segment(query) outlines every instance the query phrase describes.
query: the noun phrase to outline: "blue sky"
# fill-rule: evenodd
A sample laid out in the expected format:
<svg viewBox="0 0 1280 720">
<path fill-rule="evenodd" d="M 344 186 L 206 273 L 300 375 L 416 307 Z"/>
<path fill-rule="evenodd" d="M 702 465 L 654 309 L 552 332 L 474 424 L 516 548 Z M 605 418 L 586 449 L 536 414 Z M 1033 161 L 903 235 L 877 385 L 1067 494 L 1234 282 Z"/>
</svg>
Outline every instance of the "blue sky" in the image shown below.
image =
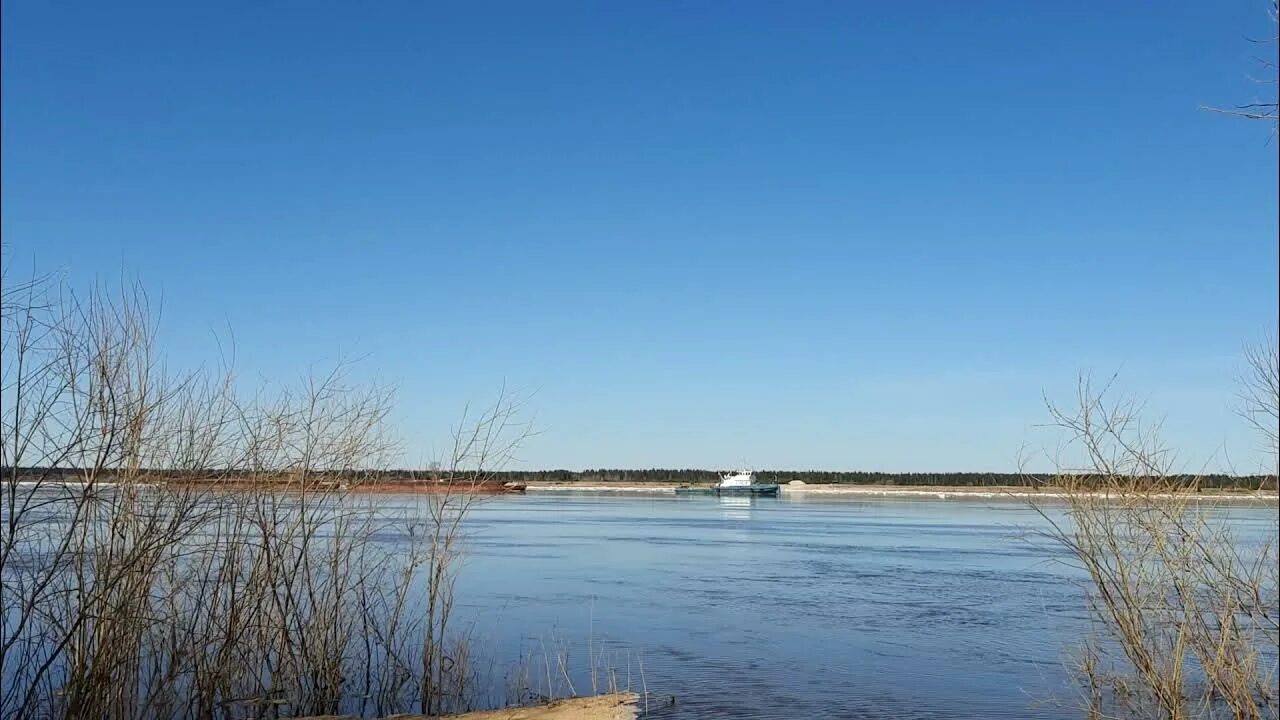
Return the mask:
<svg viewBox="0 0 1280 720">
<path fill-rule="evenodd" d="M 288 378 L 343 355 L 364 357 L 357 372 L 399 385 L 398 423 L 412 459 L 432 456 L 465 403 L 486 400 L 503 384 L 537 391 L 530 405 L 541 433 L 522 452 L 522 467 L 731 466 L 890 470 L 1006 470 L 1045 441 L 1042 394 L 1069 401 L 1077 372 L 1121 373 L 1120 386 L 1150 403 L 1188 467 L 1258 467 L 1257 442 L 1231 413 L 1241 346 L 1277 325 L 1277 147 L 1267 126 L 1197 110 L 1256 99 L 1254 55 L 1275 52 L 1244 40 L 1273 33 L 1263 0 L 1160 3 L 586 3 L 43 3 L 21 0 L 3 4 L 3 234 L 8 264 L 63 270 L 74 283 L 128 272 L 164 297 L 163 335 L 175 362 L 197 363 L 216 354 L 215 332 L 233 327 L 241 374 Z"/>
</svg>

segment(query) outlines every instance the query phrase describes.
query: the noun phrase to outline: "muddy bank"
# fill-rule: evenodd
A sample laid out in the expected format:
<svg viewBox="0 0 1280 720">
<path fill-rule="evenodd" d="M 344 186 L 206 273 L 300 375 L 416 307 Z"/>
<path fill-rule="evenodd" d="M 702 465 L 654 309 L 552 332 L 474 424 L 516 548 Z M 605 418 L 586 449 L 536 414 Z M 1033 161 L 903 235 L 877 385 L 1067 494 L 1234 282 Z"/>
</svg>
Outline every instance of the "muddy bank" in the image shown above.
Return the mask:
<svg viewBox="0 0 1280 720">
<path fill-rule="evenodd" d="M 320 492 L 329 491 L 364 494 L 465 494 L 488 495 L 521 494 L 526 490 L 525 485 L 517 483 L 504 483 L 491 481 L 469 482 L 395 481 L 346 482 L 330 481 L 319 481 L 303 483 L 295 481 L 267 479 L 255 480 L 218 479 L 214 480 L 174 480 L 155 483 L 171 487 L 193 489 L 227 491 L 271 490 Z"/>
</svg>

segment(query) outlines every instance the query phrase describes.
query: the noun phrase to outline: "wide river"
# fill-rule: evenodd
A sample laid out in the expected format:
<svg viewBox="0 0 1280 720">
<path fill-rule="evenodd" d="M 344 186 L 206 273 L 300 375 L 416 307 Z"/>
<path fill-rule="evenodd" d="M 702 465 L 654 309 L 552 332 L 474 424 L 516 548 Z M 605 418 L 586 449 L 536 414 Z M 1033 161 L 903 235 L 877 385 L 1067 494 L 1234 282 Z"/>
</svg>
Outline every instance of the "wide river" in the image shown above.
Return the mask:
<svg viewBox="0 0 1280 720">
<path fill-rule="evenodd" d="M 475 623 L 477 647 L 488 648 L 499 665 L 519 656 L 535 656 L 539 686 L 590 692 L 588 649 L 614 667 L 621 684 L 648 691 L 652 716 L 679 718 L 964 718 L 1080 718 L 1065 667 L 1071 650 L 1088 632 L 1079 574 L 1055 548 L 1034 536 L 1046 522 L 1020 501 L 1000 499 L 956 500 L 839 499 L 618 496 L 542 493 L 484 500 L 470 516 L 467 556 L 458 581 L 458 614 Z M 1221 510 L 1248 535 L 1274 532 L 1275 505 L 1241 505 Z M 554 659 L 560 650 L 568 651 L 563 673 Z M 414 500 L 386 497 L 409 511 Z M 553 678 L 541 667 L 549 658 Z"/>
</svg>

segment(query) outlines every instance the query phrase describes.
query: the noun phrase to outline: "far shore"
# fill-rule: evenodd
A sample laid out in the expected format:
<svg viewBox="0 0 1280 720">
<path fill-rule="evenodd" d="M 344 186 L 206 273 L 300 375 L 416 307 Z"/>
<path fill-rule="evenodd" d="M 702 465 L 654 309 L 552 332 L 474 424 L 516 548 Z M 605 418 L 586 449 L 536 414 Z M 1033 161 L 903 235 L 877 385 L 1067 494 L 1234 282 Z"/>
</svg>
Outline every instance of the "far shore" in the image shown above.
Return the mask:
<svg viewBox="0 0 1280 720">
<path fill-rule="evenodd" d="M 672 481 L 610 482 L 505 482 L 489 479 L 472 482 L 377 480 L 349 483 L 340 481 L 324 480 L 302 483 L 280 479 L 226 479 L 159 478 L 134 482 L 140 486 L 180 488 L 231 492 L 272 490 L 289 491 L 335 491 L 360 494 L 430 494 L 501 495 L 531 493 L 580 493 L 673 495 L 679 487 L 712 488 L 712 483 L 683 483 Z M 1060 488 L 1052 486 L 1035 487 L 1029 486 L 891 485 L 793 482 L 779 484 L 780 493 L 797 498 L 844 497 L 923 499 L 1065 499 L 1071 494 Z M 1194 493 L 1159 493 L 1155 497 L 1172 498 L 1184 495 L 1205 501 L 1280 502 L 1280 494 L 1270 489 L 1202 488 Z M 38 481 L 22 479 L 15 483 L 20 486 L 45 485 L 49 486 L 82 487 L 87 485 L 82 481 L 63 479 Z M 94 482 L 92 486 L 104 489 L 116 486 L 119 482 L 104 479 Z M 1116 493 L 1092 492 L 1090 496 L 1105 497 Z M 3 484 L 14 482 L 6 478 Z"/>
<path fill-rule="evenodd" d="M 797 496 L 847 496 L 896 497 L 931 499 L 966 498 L 1066 498 L 1069 494 L 1059 488 L 1049 487 L 1042 488 L 1011 486 L 909 486 L 830 484 L 781 484 L 780 489 L 781 494 Z M 674 494 L 677 486 L 672 483 L 652 482 L 617 484 L 529 483 L 525 492 L 572 492 L 607 493 Z M 1280 502 L 1280 495 L 1275 491 L 1253 491 L 1218 489 L 1204 489 L 1193 496 L 1204 499 L 1237 501 Z M 1091 495 L 1101 497 L 1107 494 L 1099 492 Z M 1175 497 L 1172 493 L 1156 497 Z M 712 487 L 704 484 L 697 487 Z"/>
</svg>

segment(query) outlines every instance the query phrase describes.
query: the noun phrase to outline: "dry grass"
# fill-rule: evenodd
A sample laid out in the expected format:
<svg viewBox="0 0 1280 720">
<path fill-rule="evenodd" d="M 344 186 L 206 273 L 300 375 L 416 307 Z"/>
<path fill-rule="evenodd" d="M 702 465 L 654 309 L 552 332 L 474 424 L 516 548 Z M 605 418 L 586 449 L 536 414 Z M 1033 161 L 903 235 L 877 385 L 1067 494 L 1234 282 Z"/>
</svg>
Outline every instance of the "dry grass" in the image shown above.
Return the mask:
<svg viewBox="0 0 1280 720">
<path fill-rule="evenodd" d="M 548 702 L 563 698 L 630 693 L 638 689 L 647 707 L 650 698 L 644 668 L 643 655 L 626 648 L 611 646 L 607 639 L 598 639 L 589 634 L 585 646 L 585 655 L 572 653 L 573 643 L 553 633 L 546 637 L 529 638 L 520 660 L 508 674 L 506 704 L 513 705 Z M 574 681 L 575 676 L 583 683 L 580 688 Z"/>
</svg>

